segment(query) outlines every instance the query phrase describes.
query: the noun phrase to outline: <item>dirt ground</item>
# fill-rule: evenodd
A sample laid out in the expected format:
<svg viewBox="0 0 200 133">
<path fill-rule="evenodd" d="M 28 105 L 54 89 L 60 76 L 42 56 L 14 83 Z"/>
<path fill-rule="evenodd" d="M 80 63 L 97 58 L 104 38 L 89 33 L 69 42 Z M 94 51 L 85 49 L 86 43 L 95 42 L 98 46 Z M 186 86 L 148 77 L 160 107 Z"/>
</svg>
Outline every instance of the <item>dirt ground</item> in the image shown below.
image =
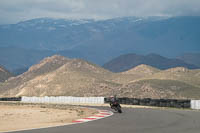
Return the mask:
<svg viewBox="0 0 200 133">
<path fill-rule="evenodd" d="M 73 120 L 90 116 L 98 112 L 96 111 L 98 110 L 78 107 L 74 106 L 66 105 L 59 105 L 53 104 L 55 105 L 49 104 L 24 104 L 17 102 L 0 102 L 0 132 L 11 131 L 28 129 L 37 128 L 47 127 L 51 126 L 66 125 L 70 123 L 72 123 Z"/>
</svg>

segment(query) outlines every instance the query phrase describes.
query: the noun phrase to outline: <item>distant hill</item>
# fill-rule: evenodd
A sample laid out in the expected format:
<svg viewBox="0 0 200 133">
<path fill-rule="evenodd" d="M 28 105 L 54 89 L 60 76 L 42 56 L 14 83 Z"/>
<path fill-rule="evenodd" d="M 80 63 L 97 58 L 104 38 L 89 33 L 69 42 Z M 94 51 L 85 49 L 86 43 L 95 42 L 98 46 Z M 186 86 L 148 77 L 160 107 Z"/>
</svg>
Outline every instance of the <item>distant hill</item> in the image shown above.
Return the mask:
<svg viewBox="0 0 200 133">
<path fill-rule="evenodd" d="M 171 59 L 161 56 L 157 54 L 149 54 L 145 56 L 141 55 L 133 54 L 125 54 L 113 59 L 112 60 L 108 62 L 103 65 L 103 68 L 107 69 L 113 72 L 121 72 L 126 71 L 139 65 L 143 64 L 147 65 L 160 69 L 164 70 L 165 69 L 177 67 L 185 67 L 191 69 L 193 69 L 200 68 L 194 65 L 188 64 L 183 61 L 179 59 Z"/>
<path fill-rule="evenodd" d="M 141 78 L 142 77 L 150 76 L 161 71 L 161 70 L 155 68 L 147 65 L 142 64 L 142 65 L 137 66 L 127 71 L 121 73 L 124 74 L 134 75 L 138 74 L 139 77 L 139 74 Z"/>
<path fill-rule="evenodd" d="M 182 67 L 176 67 L 178 68 L 173 68 L 163 71 L 159 71 L 161 72 L 156 73 L 150 77 L 148 78 L 152 79 L 156 79 L 171 80 L 177 80 L 183 82 L 184 82 L 193 86 L 200 87 L 200 69 L 196 69 L 192 70 Z"/>
<path fill-rule="evenodd" d="M 13 70 L 21 68 L 28 67 L 36 63 L 43 58 L 55 54 L 59 54 L 67 57 L 80 58 L 101 65 L 118 56 L 123 54 L 132 53 L 142 54 L 155 53 L 168 57 L 175 57 L 187 52 L 191 53 L 200 51 L 200 36 L 199 38 L 200 30 L 200 16 L 182 16 L 180 17 L 128 17 L 116 18 L 105 20 L 96 21 L 92 20 L 69 20 L 63 19 L 41 18 L 20 22 L 16 24 L 0 25 L 0 47 L 9 47 L 14 50 L 4 49 L 0 48 L 0 61 L 5 61 L 1 64 L 10 70 Z M 20 48 L 28 50 L 28 52 L 23 50 L 20 52 L 14 48 Z"/>
<path fill-rule="evenodd" d="M 31 96 L 48 96 L 67 95 L 78 96 L 101 95 L 108 94 L 109 86 L 110 87 L 116 88 L 116 83 L 110 82 L 103 79 L 108 75 L 112 73 L 102 68 L 85 61 L 78 59 L 68 59 L 64 57 L 56 55 L 43 60 L 38 64 L 31 67 L 28 71 L 21 75 L 17 77 L 11 79 L 3 85 L 3 87 L 0 86 L 0 89 L 3 93 L 5 86 L 9 90 L 4 93 L 5 96 L 9 95 L 14 96 L 24 96 L 22 95 Z M 108 89 L 106 92 L 104 89 Z"/>
<path fill-rule="evenodd" d="M 173 68 L 165 70 L 158 70 L 149 66 L 143 65 L 141 65 L 122 73 L 126 75 L 131 75 L 132 73 L 134 77 L 137 73 L 137 75 L 141 75 L 141 77 L 137 79 L 130 81 L 123 86 L 123 90 L 118 94 L 121 94 L 121 92 L 126 92 L 127 96 L 128 94 L 132 95 L 129 97 L 137 97 L 137 95 L 140 97 L 162 98 L 173 98 L 171 97 L 178 98 L 189 98 L 198 99 L 200 94 L 200 69 L 195 69 L 193 70 L 182 67 Z"/>
<path fill-rule="evenodd" d="M 121 92 L 125 93 L 131 97 L 135 97 L 146 98 L 150 97 L 153 98 L 170 98 L 183 99 L 190 98 L 195 99 L 199 99 L 200 92 L 200 88 L 198 87 L 193 86 L 184 82 L 179 81 L 175 80 L 154 79 L 144 79 L 142 80 L 136 81 L 128 84 L 125 86 L 124 87 L 119 94 L 121 94 Z"/>
<path fill-rule="evenodd" d="M 0 66 L 0 82 L 3 82 L 9 78 L 13 76 L 13 74 L 12 74 L 7 70 L 4 68 Z"/>
<path fill-rule="evenodd" d="M 26 72 L 16 77 L 10 78 L 5 82 L 0 84 L 0 96 L 104 96 L 108 96 L 116 94 L 120 97 L 155 98 L 200 98 L 199 92 L 200 88 L 200 69 L 192 70 L 185 68 L 179 67 L 166 70 L 160 70 L 147 65 L 141 65 L 134 68 L 128 71 L 120 73 L 113 73 L 99 66 L 83 60 L 81 59 L 72 59 L 57 55 L 55 55 L 50 57 L 43 59 L 40 63 L 33 66 Z"/>
<path fill-rule="evenodd" d="M 37 63 L 45 57 L 51 56 L 55 53 L 47 50 L 33 50 L 21 48 L 13 47 L 0 47 L 0 63 L 10 71 L 15 74 L 20 74 L 26 71 L 28 68 Z"/>
<path fill-rule="evenodd" d="M 65 64 L 68 60 L 68 59 L 61 56 L 55 55 L 51 57 L 48 57 L 44 59 L 38 64 L 34 65 L 31 67 L 30 67 L 28 71 L 16 77 L 11 78 L 6 82 L 6 86 L 7 90 L 13 89 L 18 86 L 25 85 L 26 85 L 27 82 L 39 76 L 44 75 L 50 72 L 55 70 Z M 0 86 L 0 90 L 5 91 L 2 89 L 5 89 L 4 87 L 2 88 Z"/>
<path fill-rule="evenodd" d="M 178 57 L 177 58 L 182 60 L 186 62 L 187 63 L 195 65 L 199 67 L 200 67 L 200 53 L 186 53 L 188 54 L 184 54 Z"/>
</svg>

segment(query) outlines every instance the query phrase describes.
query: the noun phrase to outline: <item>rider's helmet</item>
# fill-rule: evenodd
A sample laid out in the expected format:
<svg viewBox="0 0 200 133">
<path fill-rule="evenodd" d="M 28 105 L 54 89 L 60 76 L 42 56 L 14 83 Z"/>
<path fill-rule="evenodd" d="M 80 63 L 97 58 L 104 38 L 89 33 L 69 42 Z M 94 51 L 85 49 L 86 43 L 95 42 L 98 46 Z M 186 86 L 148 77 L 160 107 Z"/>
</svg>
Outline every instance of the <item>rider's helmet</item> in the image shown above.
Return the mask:
<svg viewBox="0 0 200 133">
<path fill-rule="evenodd" d="M 115 101 L 115 98 L 112 94 L 109 98 L 110 101 L 113 102 Z"/>
<path fill-rule="evenodd" d="M 110 97 L 109 95 L 109 99 L 111 99 L 115 97 L 111 95 Z"/>
</svg>

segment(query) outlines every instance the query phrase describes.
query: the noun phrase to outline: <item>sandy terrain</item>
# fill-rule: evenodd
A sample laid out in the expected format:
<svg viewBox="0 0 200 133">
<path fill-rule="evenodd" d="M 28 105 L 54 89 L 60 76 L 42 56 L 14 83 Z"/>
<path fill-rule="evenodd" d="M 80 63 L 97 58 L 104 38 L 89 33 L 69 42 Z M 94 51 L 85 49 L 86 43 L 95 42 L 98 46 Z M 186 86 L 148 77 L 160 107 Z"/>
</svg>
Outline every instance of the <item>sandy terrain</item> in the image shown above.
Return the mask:
<svg viewBox="0 0 200 133">
<path fill-rule="evenodd" d="M 47 105 L 43 104 L 39 105 L 28 104 L 14 103 L 10 103 L 0 102 L 0 132 L 19 130 L 27 129 L 44 127 L 61 125 L 65 125 L 71 123 L 73 120 L 90 116 L 96 113 L 97 113 L 97 111 L 93 109 L 89 109 L 77 107 L 66 105 Z"/>
</svg>

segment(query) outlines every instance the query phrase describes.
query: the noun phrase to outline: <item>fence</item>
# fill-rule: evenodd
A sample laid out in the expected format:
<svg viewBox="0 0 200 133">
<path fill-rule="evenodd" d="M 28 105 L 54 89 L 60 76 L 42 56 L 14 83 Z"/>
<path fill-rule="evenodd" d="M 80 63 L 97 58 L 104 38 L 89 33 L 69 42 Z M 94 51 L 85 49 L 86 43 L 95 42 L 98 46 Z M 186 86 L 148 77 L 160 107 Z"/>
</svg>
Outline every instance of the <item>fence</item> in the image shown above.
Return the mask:
<svg viewBox="0 0 200 133">
<path fill-rule="evenodd" d="M 71 104 L 69 103 L 86 104 L 102 104 L 107 103 L 109 102 L 109 98 L 99 97 L 75 97 L 67 96 L 69 97 L 64 96 L 54 97 L 49 97 L 45 96 L 47 97 L 16 97 L 4 98 L 0 98 L 0 101 L 20 101 L 30 103 L 64 103 Z M 147 98 L 143 99 L 133 98 L 129 98 L 123 97 L 125 98 L 118 98 L 118 100 L 120 104 L 135 105 L 151 106 L 164 107 L 184 108 L 198 109 L 200 109 L 200 100 L 186 100 L 168 99 L 153 99 Z"/>
<path fill-rule="evenodd" d="M 191 106 L 190 100 L 185 100 L 169 99 L 152 99 L 148 98 L 142 99 L 132 98 L 128 98 L 124 97 L 126 98 L 118 98 L 118 102 L 121 104 L 134 105 L 151 106 L 163 107 L 167 107 L 182 108 L 190 108 Z M 109 99 L 107 98 L 105 98 L 105 102 L 108 103 L 109 101 Z"/>
<path fill-rule="evenodd" d="M 0 98 L 0 101 L 21 101 L 21 97 L 6 97 L 4 98 Z"/>
<path fill-rule="evenodd" d="M 191 100 L 191 109 L 200 109 L 200 100 Z"/>
<path fill-rule="evenodd" d="M 76 103 L 91 104 L 104 104 L 104 97 L 70 97 L 60 96 L 58 97 L 22 97 L 22 102 L 38 103 Z"/>
</svg>

